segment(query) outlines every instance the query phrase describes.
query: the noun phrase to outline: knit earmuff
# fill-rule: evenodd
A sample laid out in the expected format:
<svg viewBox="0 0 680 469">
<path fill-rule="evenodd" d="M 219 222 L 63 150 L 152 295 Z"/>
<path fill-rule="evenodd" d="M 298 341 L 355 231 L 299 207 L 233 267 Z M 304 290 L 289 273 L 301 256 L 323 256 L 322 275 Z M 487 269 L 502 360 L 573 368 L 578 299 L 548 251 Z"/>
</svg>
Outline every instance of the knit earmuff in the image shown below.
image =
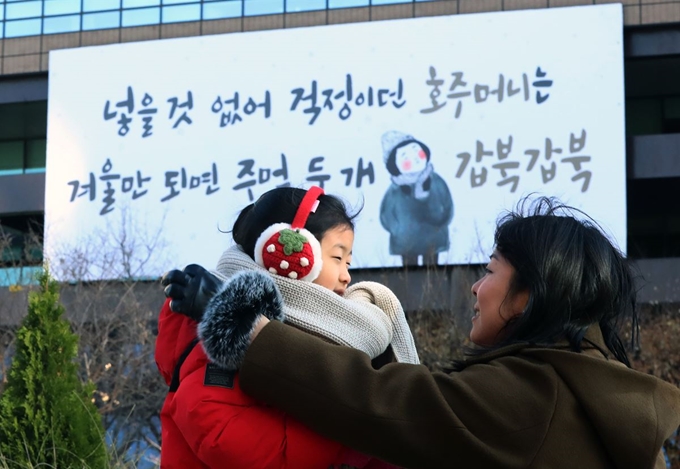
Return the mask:
<svg viewBox="0 0 680 469">
<path fill-rule="evenodd" d="M 291 224 L 285 223 L 277 223 L 270 226 L 259 236 L 256 242 L 254 251 L 255 261 L 271 273 L 277 275 L 311 282 L 317 278 L 321 271 L 322 263 L 322 256 L 320 243 L 313 234 L 304 228 L 310 214 L 316 211 L 319 197 L 324 194 L 323 189 L 317 186 L 312 186 L 305 194 Z"/>
</svg>

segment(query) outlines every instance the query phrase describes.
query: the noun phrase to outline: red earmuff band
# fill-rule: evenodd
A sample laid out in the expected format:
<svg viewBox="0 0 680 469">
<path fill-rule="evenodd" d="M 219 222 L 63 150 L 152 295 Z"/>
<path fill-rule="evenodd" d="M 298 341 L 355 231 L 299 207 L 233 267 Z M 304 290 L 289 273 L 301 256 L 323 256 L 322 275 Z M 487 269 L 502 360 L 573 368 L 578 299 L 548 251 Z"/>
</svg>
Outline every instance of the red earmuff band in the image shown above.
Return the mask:
<svg viewBox="0 0 680 469">
<path fill-rule="evenodd" d="M 294 219 L 291 224 L 292 229 L 300 228 L 304 228 L 307 220 L 319 197 L 324 194 L 324 190 L 318 186 L 311 186 L 304 196 L 299 206 Z"/>
</svg>

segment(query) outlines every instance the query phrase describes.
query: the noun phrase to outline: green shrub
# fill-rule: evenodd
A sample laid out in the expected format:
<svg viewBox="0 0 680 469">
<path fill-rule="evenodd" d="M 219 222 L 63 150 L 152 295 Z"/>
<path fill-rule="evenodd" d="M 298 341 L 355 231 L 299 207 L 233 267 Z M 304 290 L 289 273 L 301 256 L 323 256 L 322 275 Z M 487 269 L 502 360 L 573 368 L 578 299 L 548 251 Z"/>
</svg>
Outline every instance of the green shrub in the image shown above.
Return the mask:
<svg viewBox="0 0 680 469">
<path fill-rule="evenodd" d="M 58 286 L 46 270 L 39 278 L 40 289 L 30 293 L 28 313 L 17 332 L 15 353 L 5 389 L 0 398 L 0 462 L 9 468 L 28 468 L 40 465 L 55 468 L 104 468 L 108 466 L 108 458 L 101 419 L 92 401 L 93 384 L 84 384 L 80 381 L 75 360 L 77 352 L 78 337 L 72 332 L 69 324 L 63 317 L 64 308 L 59 301 Z"/>
</svg>

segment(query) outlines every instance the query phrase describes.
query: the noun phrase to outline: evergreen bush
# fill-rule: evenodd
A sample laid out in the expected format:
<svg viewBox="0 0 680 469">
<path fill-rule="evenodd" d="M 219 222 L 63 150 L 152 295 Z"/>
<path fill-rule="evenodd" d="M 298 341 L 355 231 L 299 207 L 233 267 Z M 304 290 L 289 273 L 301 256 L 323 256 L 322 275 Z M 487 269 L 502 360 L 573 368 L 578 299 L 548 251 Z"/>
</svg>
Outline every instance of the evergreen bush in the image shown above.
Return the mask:
<svg viewBox="0 0 680 469">
<path fill-rule="evenodd" d="M 78 468 L 98 469 L 108 467 L 108 458 L 101 419 L 92 401 L 94 386 L 90 383 L 84 384 L 80 381 L 75 361 L 79 337 L 71 331 L 70 325 L 63 317 L 64 307 L 60 304 L 58 286 L 46 270 L 39 277 L 39 289 L 30 293 L 28 313 L 17 332 L 15 353 L 5 389 L 0 398 L 0 467 L 15 468 L 47 467 L 55 469 L 62 468 Z"/>
</svg>

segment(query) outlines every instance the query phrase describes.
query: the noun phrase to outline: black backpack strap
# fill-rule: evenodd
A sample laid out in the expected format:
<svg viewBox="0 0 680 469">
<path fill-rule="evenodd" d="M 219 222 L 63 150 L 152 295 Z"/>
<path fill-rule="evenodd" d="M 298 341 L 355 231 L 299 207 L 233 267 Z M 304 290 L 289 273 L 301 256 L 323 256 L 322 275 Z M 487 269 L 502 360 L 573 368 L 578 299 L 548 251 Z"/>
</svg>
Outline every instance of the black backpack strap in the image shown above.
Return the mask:
<svg viewBox="0 0 680 469">
<path fill-rule="evenodd" d="M 178 389 L 180 382 L 180 370 L 183 363 L 187 357 L 191 352 L 195 346 L 199 342 L 199 338 L 194 338 L 188 345 L 181 355 L 174 369 L 172 378 L 169 389 L 169 392 L 174 392 Z"/>
</svg>

